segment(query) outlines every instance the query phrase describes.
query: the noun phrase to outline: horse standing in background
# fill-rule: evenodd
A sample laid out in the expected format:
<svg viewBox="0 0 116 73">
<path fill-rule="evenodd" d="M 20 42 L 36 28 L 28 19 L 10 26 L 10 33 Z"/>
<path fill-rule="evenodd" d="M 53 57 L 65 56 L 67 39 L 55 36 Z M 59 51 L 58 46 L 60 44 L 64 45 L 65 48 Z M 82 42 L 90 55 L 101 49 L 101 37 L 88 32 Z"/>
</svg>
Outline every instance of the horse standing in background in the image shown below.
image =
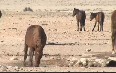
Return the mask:
<svg viewBox="0 0 116 73">
<path fill-rule="evenodd" d="M 73 18 L 76 14 L 77 26 L 77 31 L 79 31 L 79 26 L 80 28 L 80 31 L 82 31 L 82 27 L 83 28 L 85 32 L 85 23 L 86 15 L 85 11 L 74 8 L 73 12 L 73 16 L 72 14 Z M 80 22 L 80 26 L 79 25 Z"/>
<path fill-rule="evenodd" d="M 96 27 L 97 21 L 98 23 L 98 31 L 103 31 L 103 25 L 105 16 L 103 12 L 98 12 L 96 13 L 91 13 L 90 17 L 90 21 L 92 21 L 95 17 L 95 24 L 92 30 L 93 32 L 95 27 Z M 100 28 L 99 26 L 100 24 Z"/>
</svg>

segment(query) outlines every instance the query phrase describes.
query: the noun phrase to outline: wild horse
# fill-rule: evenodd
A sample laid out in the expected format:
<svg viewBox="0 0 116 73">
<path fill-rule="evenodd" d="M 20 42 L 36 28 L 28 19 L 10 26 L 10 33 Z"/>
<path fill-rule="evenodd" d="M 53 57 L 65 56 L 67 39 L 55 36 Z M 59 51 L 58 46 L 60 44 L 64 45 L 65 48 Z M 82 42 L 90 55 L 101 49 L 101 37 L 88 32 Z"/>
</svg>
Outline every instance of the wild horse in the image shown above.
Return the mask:
<svg viewBox="0 0 116 73">
<path fill-rule="evenodd" d="M 77 26 L 77 31 L 79 31 L 79 26 L 80 28 L 80 31 L 82 31 L 82 27 L 83 28 L 85 32 L 85 23 L 86 15 L 85 11 L 74 8 L 73 12 L 73 16 L 72 14 L 73 18 L 76 14 Z M 80 22 L 80 26 L 79 25 Z"/>
<path fill-rule="evenodd" d="M 92 21 L 95 17 L 95 24 L 92 30 L 93 32 L 95 27 L 96 27 L 97 21 L 98 23 L 98 31 L 103 31 L 103 25 L 105 16 L 103 12 L 98 12 L 96 13 L 91 13 L 90 17 L 90 21 Z M 100 24 L 100 28 L 99 26 Z"/>
<path fill-rule="evenodd" d="M 30 58 L 29 59 L 29 66 L 33 66 L 33 59 L 34 51 L 35 53 L 35 65 L 34 66 L 37 67 L 38 67 L 40 63 L 40 59 L 42 58 L 43 53 L 43 49 L 46 43 L 47 38 L 44 30 L 41 26 L 37 25 L 32 25 L 28 27 L 26 32 L 25 39 L 24 55 L 24 66 L 26 66 L 25 59 L 26 61 L 27 56 L 28 46 L 30 48 L 29 53 Z"/>
</svg>

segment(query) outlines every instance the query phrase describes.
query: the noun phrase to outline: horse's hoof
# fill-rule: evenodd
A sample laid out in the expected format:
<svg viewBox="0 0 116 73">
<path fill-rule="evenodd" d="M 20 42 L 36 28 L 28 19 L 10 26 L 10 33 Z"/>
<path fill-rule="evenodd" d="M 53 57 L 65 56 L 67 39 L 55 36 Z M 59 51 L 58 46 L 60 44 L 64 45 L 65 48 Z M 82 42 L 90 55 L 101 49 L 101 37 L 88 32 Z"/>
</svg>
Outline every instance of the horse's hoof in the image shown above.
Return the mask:
<svg viewBox="0 0 116 73">
<path fill-rule="evenodd" d="M 113 51 L 112 54 L 116 54 L 116 52 Z"/>
</svg>

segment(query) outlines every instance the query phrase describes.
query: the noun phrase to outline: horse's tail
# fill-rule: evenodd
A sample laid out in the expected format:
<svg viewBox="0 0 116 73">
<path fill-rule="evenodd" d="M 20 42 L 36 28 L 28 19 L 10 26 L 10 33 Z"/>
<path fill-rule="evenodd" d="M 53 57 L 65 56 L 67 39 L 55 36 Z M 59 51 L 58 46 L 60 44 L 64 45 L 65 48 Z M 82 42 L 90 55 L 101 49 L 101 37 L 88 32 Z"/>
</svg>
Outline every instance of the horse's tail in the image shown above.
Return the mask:
<svg viewBox="0 0 116 73">
<path fill-rule="evenodd" d="M 86 19 L 86 15 L 85 11 L 83 11 L 83 15 L 84 19 Z"/>
<path fill-rule="evenodd" d="M 85 26 L 85 23 L 86 15 L 85 11 L 83 11 L 83 26 Z"/>
<path fill-rule="evenodd" d="M 101 12 L 100 15 L 100 20 L 104 22 L 104 20 L 105 16 L 103 12 Z"/>
<path fill-rule="evenodd" d="M 105 16 L 103 12 L 102 15 L 102 19 L 104 23 L 104 21 Z"/>
</svg>

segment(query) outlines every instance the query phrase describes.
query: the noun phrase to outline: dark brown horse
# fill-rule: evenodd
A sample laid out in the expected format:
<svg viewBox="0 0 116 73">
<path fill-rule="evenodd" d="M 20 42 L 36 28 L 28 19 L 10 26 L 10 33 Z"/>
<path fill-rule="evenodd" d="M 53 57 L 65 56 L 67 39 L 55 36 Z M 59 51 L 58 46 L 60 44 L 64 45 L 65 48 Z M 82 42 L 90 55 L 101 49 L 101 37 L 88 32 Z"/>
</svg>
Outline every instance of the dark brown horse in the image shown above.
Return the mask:
<svg viewBox="0 0 116 73">
<path fill-rule="evenodd" d="M 103 31 L 103 23 L 104 23 L 104 18 L 105 18 L 105 16 L 103 12 L 91 13 L 91 15 L 90 15 L 90 21 L 92 21 L 95 18 L 95 24 L 93 28 L 92 31 L 94 31 L 94 28 L 95 28 L 98 21 L 98 31 L 100 30 L 100 31 Z M 99 25 L 101 26 L 99 27 Z M 100 29 L 99 29 L 100 28 Z"/>
<path fill-rule="evenodd" d="M 111 27 L 112 37 L 111 35 L 112 41 L 112 54 L 116 53 L 116 10 L 114 10 L 111 16 Z"/>
<path fill-rule="evenodd" d="M 28 26 L 25 37 L 25 41 L 24 56 L 24 66 L 26 66 L 26 62 L 25 61 L 27 57 L 28 46 L 30 48 L 29 53 L 29 57 L 30 55 L 29 60 L 29 66 L 33 66 L 33 57 L 33 56 L 35 52 L 35 65 L 34 66 L 37 67 L 38 67 L 40 63 L 40 59 L 42 58 L 43 53 L 43 49 L 46 43 L 47 38 L 43 28 L 41 26 L 37 25 L 31 25 L 29 28 Z"/>
<path fill-rule="evenodd" d="M 82 31 L 82 27 L 83 28 L 85 32 L 85 23 L 86 15 L 85 11 L 74 8 L 73 12 L 73 16 L 72 14 L 73 18 L 76 14 L 77 26 L 78 29 L 76 30 L 79 31 L 79 26 L 80 28 L 80 31 Z M 79 25 L 80 22 L 80 26 Z"/>
</svg>

